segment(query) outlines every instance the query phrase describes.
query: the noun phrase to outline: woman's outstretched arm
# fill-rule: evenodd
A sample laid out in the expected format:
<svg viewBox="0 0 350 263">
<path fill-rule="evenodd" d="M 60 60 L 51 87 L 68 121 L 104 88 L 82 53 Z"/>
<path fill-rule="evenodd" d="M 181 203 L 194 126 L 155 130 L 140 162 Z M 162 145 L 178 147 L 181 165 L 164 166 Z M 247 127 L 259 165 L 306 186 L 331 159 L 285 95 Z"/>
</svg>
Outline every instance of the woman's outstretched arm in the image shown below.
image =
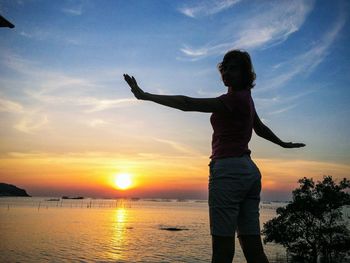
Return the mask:
<svg viewBox="0 0 350 263">
<path fill-rule="evenodd" d="M 303 147 L 306 145 L 302 143 L 285 142 L 281 140 L 262 122 L 256 112 L 255 111 L 254 124 L 254 130 L 257 135 L 263 138 L 281 146 L 281 147 L 288 148 L 298 148 Z"/>
<path fill-rule="evenodd" d="M 159 95 L 147 93 L 142 90 L 138 85 L 135 78 L 128 75 L 124 73 L 124 78 L 130 87 L 134 95 L 138 99 L 151 101 L 159 104 L 177 109 L 184 111 L 212 112 L 226 111 L 228 110 L 224 104 L 220 99 L 216 98 L 194 98 L 181 95 Z"/>
</svg>

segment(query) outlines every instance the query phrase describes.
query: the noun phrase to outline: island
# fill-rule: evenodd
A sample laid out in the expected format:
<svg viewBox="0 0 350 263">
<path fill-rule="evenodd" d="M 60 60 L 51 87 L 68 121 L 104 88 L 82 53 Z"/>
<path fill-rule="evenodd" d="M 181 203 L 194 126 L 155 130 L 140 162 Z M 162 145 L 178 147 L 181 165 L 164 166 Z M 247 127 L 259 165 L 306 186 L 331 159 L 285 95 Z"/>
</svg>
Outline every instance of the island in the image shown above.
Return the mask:
<svg viewBox="0 0 350 263">
<path fill-rule="evenodd" d="M 17 187 L 13 185 L 4 183 L 0 183 L 0 197 L 11 196 L 15 196 L 30 197 L 25 190 Z"/>
</svg>

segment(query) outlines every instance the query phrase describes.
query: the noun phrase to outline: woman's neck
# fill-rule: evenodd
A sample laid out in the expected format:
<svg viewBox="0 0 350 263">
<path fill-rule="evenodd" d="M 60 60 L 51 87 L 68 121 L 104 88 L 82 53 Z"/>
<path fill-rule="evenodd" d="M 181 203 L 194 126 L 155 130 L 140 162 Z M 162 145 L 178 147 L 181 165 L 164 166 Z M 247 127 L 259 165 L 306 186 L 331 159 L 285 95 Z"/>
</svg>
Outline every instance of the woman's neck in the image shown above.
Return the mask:
<svg viewBox="0 0 350 263">
<path fill-rule="evenodd" d="M 240 88 L 228 87 L 228 88 L 227 92 L 230 93 L 236 92 L 239 91 L 246 90 L 244 88 Z"/>
</svg>

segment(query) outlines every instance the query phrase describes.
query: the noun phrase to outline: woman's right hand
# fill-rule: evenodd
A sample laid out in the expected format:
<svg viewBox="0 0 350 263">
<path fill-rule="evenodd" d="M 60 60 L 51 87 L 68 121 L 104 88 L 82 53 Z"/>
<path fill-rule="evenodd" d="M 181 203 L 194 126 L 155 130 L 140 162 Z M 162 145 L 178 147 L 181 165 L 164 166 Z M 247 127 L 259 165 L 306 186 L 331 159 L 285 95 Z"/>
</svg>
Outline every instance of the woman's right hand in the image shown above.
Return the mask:
<svg viewBox="0 0 350 263">
<path fill-rule="evenodd" d="M 127 74 L 123 74 L 125 80 L 128 84 L 130 87 L 132 92 L 137 99 L 141 99 L 142 100 L 146 99 L 146 94 L 138 85 L 135 78 L 133 76 L 131 77 Z"/>
</svg>

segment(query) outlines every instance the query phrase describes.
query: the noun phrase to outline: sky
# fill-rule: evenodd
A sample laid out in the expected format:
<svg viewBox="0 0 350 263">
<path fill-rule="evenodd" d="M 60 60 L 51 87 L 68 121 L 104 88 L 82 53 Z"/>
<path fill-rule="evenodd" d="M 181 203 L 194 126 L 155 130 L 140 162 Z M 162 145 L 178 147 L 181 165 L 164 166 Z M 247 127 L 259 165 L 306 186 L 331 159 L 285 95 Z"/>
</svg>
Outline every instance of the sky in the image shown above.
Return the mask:
<svg viewBox="0 0 350 263">
<path fill-rule="evenodd" d="M 263 186 L 262 200 L 289 200 L 301 177 L 312 177 L 316 181 L 329 174 L 336 180 L 350 176 L 350 89 L 350 62 L 350 28 L 349 24 L 350 4 L 346 1 L 272 1 L 250 0 L 184 1 L 160 0 L 100 1 L 86 0 L 80 1 L 0 0 L 0 13 L 15 25 L 14 29 L 0 28 L 0 182 L 10 183 L 25 189 L 32 196 L 60 196 L 64 195 L 100 197 L 183 198 L 207 199 L 208 168 L 212 131 L 208 113 L 185 112 L 134 99 L 123 79 L 123 72 L 135 76 L 139 84 L 145 91 L 157 94 L 180 94 L 195 97 L 216 97 L 226 92 L 216 66 L 229 49 L 242 49 L 250 52 L 257 77 L 252 94 L 259 117 L 281 140 L 306 143 L 306 147 L 298 149 L 284 149 L 261 138 L 254 134 L 249 145 L 252 158 L 261 169 Z M 114 182 L 117 174 L 130 174 L 133 186 L 127 190 L 117 189 Z"/>
</svg>

